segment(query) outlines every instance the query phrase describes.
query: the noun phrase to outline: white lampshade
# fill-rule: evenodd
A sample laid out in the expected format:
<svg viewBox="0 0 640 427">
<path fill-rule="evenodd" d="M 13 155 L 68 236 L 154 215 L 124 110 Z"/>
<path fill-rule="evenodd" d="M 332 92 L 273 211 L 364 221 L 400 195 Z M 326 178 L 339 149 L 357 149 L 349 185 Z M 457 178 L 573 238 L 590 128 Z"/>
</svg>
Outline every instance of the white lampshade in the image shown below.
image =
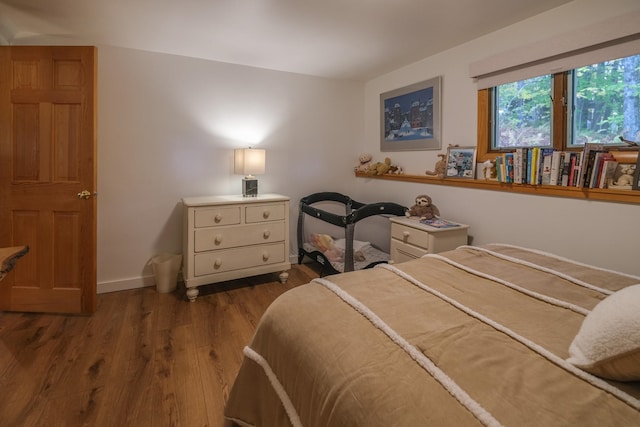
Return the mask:
<svg viewBox="0 0 640 427">
<path fill-rule="evenodd" d="M 248 176 L 264 174 L 265 170 L 266 151 L 263 149 L 245 148 L 243 149 L 235 149 L 234 156 L 234 173 Z"/>
</svg>

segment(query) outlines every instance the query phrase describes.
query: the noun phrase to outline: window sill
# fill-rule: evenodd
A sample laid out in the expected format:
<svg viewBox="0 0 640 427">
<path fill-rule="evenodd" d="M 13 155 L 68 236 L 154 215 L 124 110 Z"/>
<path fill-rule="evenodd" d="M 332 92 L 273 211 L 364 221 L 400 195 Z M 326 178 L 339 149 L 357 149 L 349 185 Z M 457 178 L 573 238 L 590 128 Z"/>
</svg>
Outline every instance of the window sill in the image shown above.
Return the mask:
<svg viewBox="0 0 640 427">
<path fill-rule="evenodd" d="M 527 194 L 601 201 L 623 203 L 640 204 L 640 191 L 628 190 L 602 189 L 589 189 L 572 187 L 519 184 L 511 184 L 488 180 L 445 178 L 443 179 L 427 176 L 403 174 L 368 175 L 361 172 L 356 172 L 355 175 L 359 178 L 378 179 L 419 183 L 479 189 Z"/>
</svg>

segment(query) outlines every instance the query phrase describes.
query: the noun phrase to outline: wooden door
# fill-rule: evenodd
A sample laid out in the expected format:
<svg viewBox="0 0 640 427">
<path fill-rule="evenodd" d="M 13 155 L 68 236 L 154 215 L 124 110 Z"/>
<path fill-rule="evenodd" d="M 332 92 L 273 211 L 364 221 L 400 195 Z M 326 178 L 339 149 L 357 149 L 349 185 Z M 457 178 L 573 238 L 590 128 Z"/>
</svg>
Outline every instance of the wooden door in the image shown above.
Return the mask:
<svg viewBox="0 0 640 427">
<path fill-rule="evenodd" d="M 30 47 L 0 46 L 0 247 L 28 245 L 30 250 L 0 284 L 0 310 L 71 313 L 93 313 L 96 308 L 96 159 L 95 113 L 96 51 L 94 47 Z"/>
</svg>

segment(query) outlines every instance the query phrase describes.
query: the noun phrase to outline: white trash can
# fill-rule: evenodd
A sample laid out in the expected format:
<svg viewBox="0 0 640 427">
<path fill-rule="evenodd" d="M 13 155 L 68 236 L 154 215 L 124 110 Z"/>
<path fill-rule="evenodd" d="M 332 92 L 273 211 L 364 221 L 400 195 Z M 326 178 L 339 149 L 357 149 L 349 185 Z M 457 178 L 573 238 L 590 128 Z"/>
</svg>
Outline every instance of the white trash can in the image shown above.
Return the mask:
<svg viewBox="0 0 640 427">
<path fill-rule="evenodd" d="M 155 256 L 150 260 L 154 273 L 157 291 L 160 293 L 169 293 L 174 291 L 177 286 L 177 280 L 182 261 L 182 254 L 173 254 L 163 253 Z"/>
</svg>

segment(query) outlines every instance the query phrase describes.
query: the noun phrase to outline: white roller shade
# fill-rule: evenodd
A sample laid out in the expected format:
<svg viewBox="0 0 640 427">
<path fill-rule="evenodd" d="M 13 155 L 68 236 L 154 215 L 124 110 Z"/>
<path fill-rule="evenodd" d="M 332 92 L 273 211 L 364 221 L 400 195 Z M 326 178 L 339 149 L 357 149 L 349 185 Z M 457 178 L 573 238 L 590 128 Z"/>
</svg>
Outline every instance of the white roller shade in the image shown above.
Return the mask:
<svg viewBox="0 0 640 427">
<path fill-rule="evenodd" d="M 640 12 L 635 12 L 572 32 L 493 56 L 470 64 L 470 77 L 477 79 L 478 89 L 482 89 L 546 74 L 551 74 L 605 61 L 633 55 L 640 54 Z"/>
</svg>

